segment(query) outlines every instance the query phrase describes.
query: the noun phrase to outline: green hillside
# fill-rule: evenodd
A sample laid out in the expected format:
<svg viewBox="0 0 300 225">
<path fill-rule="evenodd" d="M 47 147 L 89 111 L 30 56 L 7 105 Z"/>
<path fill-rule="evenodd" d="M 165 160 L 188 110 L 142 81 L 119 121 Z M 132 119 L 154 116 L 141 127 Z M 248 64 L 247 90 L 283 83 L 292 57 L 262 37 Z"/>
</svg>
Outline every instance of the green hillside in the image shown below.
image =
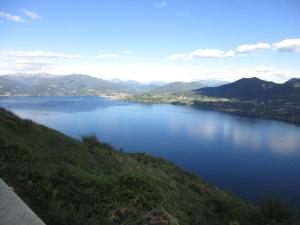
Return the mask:
<svg viewBox="0 0 300 225">
<path fill-rule="evenodd" d="M 208 87 L 199 89 L 195 91 L 196 93 L 212 97 L 226 98 L 230 98 L 242 100 L 279 100 L 292 101 L 299 100 L 300 96 L 300 90 L 299 79 L 294 78 L 282 84 L 261 80 L 255 77 L 251 78 L 244 78 L 234 82 L 217 87 Z"/>
<path fill-rule="evenodd" d="M 269 201 L 261 207 L 251 205 L 227 193 L 204 182 L 199 178 L 180 169 L 170 162 L 143 154 L 129 154 L 113 150 L 109 145 L 101 143 L 93 136 L 85 136 L 82 142 L 73 139 L 47 127 L 36 124 L 29 120 L 23 120 L 0 108 L 0 177 L 13 187 L 19 196 L 49 225 L 90 225 L 121 224 L 125 225 L 134 224 L 169 224 L 192 225 L 196 224 L 211 225 L 263 225 L 296 224 L 289 213 L 277 201 Z"/>
</svg>

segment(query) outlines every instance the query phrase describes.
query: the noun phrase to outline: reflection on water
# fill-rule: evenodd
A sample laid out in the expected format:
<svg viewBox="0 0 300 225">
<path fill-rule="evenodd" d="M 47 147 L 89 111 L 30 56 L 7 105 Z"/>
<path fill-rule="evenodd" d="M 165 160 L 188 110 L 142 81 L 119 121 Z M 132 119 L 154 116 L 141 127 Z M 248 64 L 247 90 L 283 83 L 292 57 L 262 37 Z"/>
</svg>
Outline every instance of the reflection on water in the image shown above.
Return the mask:
<svg viewBox="0 0 300 225">
<path fill-rule="evenodd" d="M 182 106 L 141 104 L 107 100 L 95 97 L 1 97 L 0 106 L 8 107 L 22 117 L 29 118 L 77 138 L 86 133 L 96 133 L 101 140 L 111 143 L 117 148 L 121 147 L 125 150 L 131 152 L 146 152 L 150 154 L 163 157 L 173 161 L 180 166 L 203 177 L 207 181 L 250 200 L 257 200 L 261 197 L 271 194 L 282 196 L 287 200 L 300 206 L 300 127 L 282 122 L 241 118 L 222 113 L 206 111 Z"/>
<path fill-rule="evenodd" d="M 225 142 L 230 143 L 242 150 L 251 150 L 255 151 L 264 149 L 276 153 L 284 155 L 291 155 L 300 153 L 299 127 L 291 125 L 283 124 L 279 122 L 248 119 L 248 122 L 244 119 L 236 118 L 225 116 L 221 119 L 215 118 L 215 115 L 206 115 L 205 119 L 192 117 L 181 120 L 175 117 L 171 117 L 169 120 L 169 130 L 175 134 L 180 134 L 183 130 L 191 139 L 196 138 L 206 141 L 218 140 L 220 142 Z"/>
</svg>

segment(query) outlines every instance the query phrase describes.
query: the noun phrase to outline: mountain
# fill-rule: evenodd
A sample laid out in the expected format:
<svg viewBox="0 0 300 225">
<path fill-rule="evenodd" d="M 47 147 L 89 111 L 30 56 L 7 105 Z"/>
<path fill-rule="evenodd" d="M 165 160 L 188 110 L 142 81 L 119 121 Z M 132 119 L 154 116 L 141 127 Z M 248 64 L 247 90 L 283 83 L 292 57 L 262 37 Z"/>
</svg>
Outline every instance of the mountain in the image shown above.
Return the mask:
<svg viewBox="0 0 300 225">
<path fill-rule="evenodd" d="M 286 82 L 278 85 L 268 91 L 268 96 L 270 96 L 270 98 L 277 98 L 289 100 L 300 100 L 300 79 L 298 78 L 292 78 Z"/>
<path fill-rule="evenodd" d="M 220 86 L 225 84 L 229 84 L 227 83 L 229 82 L 217 80 L 215 79 L 206 79 L 202 80 L 198 80 L 199 83 L 203 84 L 203 86 L 208 87 L 215 87 Z"/>
<path fill-rule="evenodd" d="M 45 82 L 43 82 L 33 87 L 31 90 L 34 95 L 83 95 L 97 93 L 99 92 L 128 91 L 127 87 L 122 85 L 111 83 L 111 82 L 86 75 L 73 74 L 71 75 L 59 76 L 49 79 Z"/>
<path fill-rule="evenodd" d="M 79 74 L 65 75 L 54 75 L 43 73 L 35 74 L 17 73 L 19 74 L 0 75 L 0 95 L 32 95 L 37 96 L 52 95 L 56 96 L 63 95 L 68 95 L 72 96 L 77 95 L 108 95 L 114 93 L 126 93 L 130 94 L 137 93 L 144 93 L 149 92 L 149 94 L 166 94 L 185 93 L 206 86 L 214 86 L 221 83 L 214 80 L 203 80 L 203 83 L 198 81 L 190 82 L 175 82 L 171 83 L 159 82 L 142 83 L 132 80 L 123 81 L 118 79 L 109 80 L 105 80 L 86 75 Z"/>
<path fill-rule="evenodd" d="M 164 85 L 164 83 L 153 82 L 147 83 L 142 83 L 132 80 L 123 81 L 118 79 L 114 79 L 112 80 L 108 80 L 111 82 L 117 84 L 123 85 L 129 87 L 136 92 L 144 92 L 149 91 Z"/>
<path fill-rule="evenodd" d="M 199 82 L 194 81 L 196 82 L 173 82 L 157 88 L 150 91 L 151 94 L 172 94 L 189 92 L 193 90 L 198 89 L 205 86 L 201 83 Z"/>
<path fill-rule="evenodd" d="M 273 82 L 266 81 L 255 78 L 244 78 L 234 82 L 217 87 L 212 87 L 202 88 L 195 91 L 197 93 L 203 95 L 212 97 L 225 98 L 230 98 L 242 100 L 266 100 L 270 99 L 271 100 L 282 99 L 286 100 L 291 99 L 295 99 L 300 97 L 300 90 L 299 79 L 293 79 L 286 82 L 282 84 L 278 84 Z"/>
<path fill-rule="evenodd" d="M 23 93 L 26 88 L 28 88 L 30 87 L 19 82 L 9 78 L 0 76 L 0 96 L 3 93 L 8 93 L 12 95 L 18 95 L 19 93 Z"/>
<path fill-rule="evenodd" d="M 150 85 L 158 87 L 164 86 L 168 84 L 169 84 L 169 82 L 157 81 L 152 81 L 148 84 Z"/>
<path fill-rule="evenodd" d="M 0 95 L 38 95 L 36 96 L 45 95 L 101 95 L 105 94 L 120 93 L 124 92 L 129 93 L 148 91 L 158 87 L 157 85 L 149 84 L 142 84 L 135 81 L 124 81 L 116 80 L 110 81 L 97 78 L 87 75 L 77 74 L 56 76 L 48 74 L 15 74 L 11 75 L 4 75 L 0 76 Z"/>
<path fill-rule="evenodd" d="M 294 87 L 299 87 L 300 85 L 300 78 L 293 78 L 289 80 L 285 83 L 288 85 L 292 85 Z"/>
<path fill-rule="evenodd" d="M 18 85 L 23 85 L 26 87 L 30 86 L 31 87 L 37 85 L 46 81 L 50 79 L 50 78 L 54 78 L 55 76 L 50 74 L 44 73 L 31 74 L 21 73 L 15 73 L 17 74 L 4 75 L 0 76 L 10 80 L 12 80 L 18 83 L 20 84 Z"/>
<path fill-rule="evenodd" d="M 252 205 L 217 188 L 206 183 L 197 177 L 180 169 L 168 161 L 143 154 L 124 153 L 114 150 L 110 145 L 99 142 L 95 136 L 91 135 L 84 136 L 81 141 L 75 140 L 56 131 L 35 123 L 30 120 L 24 120 L 0 108 L 0 176 L 33 210 L 46 224 L 64 225 L 69 224 L 80 225 L 84 224 L 95 225 L 102 224 L 109 225 L 118 224 L 189 225 L 198 224 L 213 225 L 230 224 L 261 225 L 272 224 L 290 225 L 295 224 L 286 210 L 277 202 L 270 202 L 263 208 Z"/>
</svg>

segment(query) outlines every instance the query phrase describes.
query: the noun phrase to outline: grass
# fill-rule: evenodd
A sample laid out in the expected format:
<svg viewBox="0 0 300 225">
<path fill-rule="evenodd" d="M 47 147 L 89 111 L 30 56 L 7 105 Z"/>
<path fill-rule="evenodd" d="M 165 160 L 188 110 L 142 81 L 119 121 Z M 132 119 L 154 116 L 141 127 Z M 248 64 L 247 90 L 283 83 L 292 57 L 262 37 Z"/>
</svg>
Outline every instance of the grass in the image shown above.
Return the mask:
<svg viewBox="0 0 300 225">
<path fill-rule="evenodd" d="M 193 175 L 182 170 L 169 161 L 144 154 L 132 154 L 116 151 L 108 145 L 102 143 L 94 136 L 84 136 L 82 142 L 64 135 L 59 132 L 37 124 L 29 120 L 24 120 L 0 108 L 0 175 L 9 185 L 13 186 L 18 195 L 43 219 L 46 224 L 65 225 L 92 225 L 101 224 L 105 225 L 118 224 L 123 225 L 140 224 L 221 225 L 268 225 L 285 225 L 299 224 L 287 210 L 282 205 L 268 201 L 260 206 L 252 205 L 205 182 Z"/>
</svg>

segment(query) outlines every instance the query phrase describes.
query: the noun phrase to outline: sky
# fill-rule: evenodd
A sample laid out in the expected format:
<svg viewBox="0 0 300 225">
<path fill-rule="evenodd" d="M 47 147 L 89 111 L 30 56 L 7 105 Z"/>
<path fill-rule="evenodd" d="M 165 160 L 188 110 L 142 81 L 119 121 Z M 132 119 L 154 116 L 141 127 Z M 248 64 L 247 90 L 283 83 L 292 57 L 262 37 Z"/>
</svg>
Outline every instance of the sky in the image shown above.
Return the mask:
<svg viewBox="0 0 300 225">
<path fill-rule="evenodd" d="M 106 79 L 136 80 L 141 82 L 162 81 L 189 81 L 211 79 L 231 81 L 246 77 L 256 77 L 277 82 L 283 82 L 293 77 L 300 77 L 300 0 L 75 0 L 0 0 L 0 74 L 19 73 L 48 73 L 62 75 L 78 73 L 90 75 Z"/>
</svg>

